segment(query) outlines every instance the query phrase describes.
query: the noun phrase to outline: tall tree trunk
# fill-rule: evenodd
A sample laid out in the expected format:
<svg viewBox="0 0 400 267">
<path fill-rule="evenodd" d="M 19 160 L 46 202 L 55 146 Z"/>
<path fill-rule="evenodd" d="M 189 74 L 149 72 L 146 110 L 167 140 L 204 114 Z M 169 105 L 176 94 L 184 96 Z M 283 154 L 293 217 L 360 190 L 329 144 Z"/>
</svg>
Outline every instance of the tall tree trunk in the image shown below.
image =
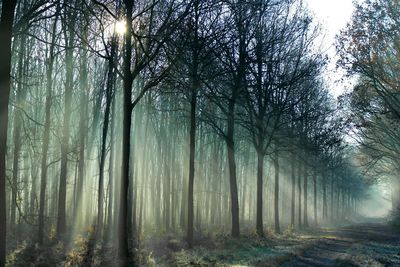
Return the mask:
<svg viewBox="0 0 400 267">
<path fill-rule="evenodd" d="M 99 177 L 98 190 L 98 199 L 97 208 L 98 212 L 96 232 L 97 234 L 97 238 L 101 237 L 103 226 L 103 215 L 104 211 L 103 207 L 104 197 L 104 169 L 106 157 L 106 147 L 108 131 L 110 119 L 110 113 L 113 96 L 114 72 L 114 63 L 113 61 L 116 48 L 116 41 L 114 36 L 111 42 L 111 52 L 110 57 L 112 58 L 108 60 L 108 71 L 106 87 L 105 99 L 106 103 L 103 122 L 102 135 L 101 145 L 100 152 Z"/>
<path fill-rule="evenodd" d="M 47 179 L 47 157 L 50 139 L 51 108 L 52 102 L 52 96 L 53 70 L 55 57 L 54 52 L 56 33 L 58 14 L 56 15 L 53 26 L 48 61 L 47 59 L 46 82 L 46 89 L 45 112 L 45 126 L 43 136 L 42 156 L 41 163 L 41 176 L 40 187 L 39 214 L 38 241 L 39 245 L 43 245 L 44 229 L 45 195 L 46 195 Z"/>
<path fill-rule="evenodd" d="M 103 123 L 102 134 L 100 153 L 99 175 L 98 188 L 97 217 L 97 226 L 96 228 L 97 238 L 100 238 L 102 230 L 103 224 L 103 214 L 104 210 L 103 209 L 104 187 L 104 169 L 106 157 L 106 144 L 108 131 L 111 100 L 111 97 L 108 92 L 106 94 L 106 105 Z M 108 91 L 111 90 L 108 86 L 109 81 L 107 81 L 107 91 Z M 109 75 L 108 79 L 112 79 L 109 71 Z"/>
<path fill-rule="evenodd" d="M 140 240 L 141 233 L 142 235 L 143 227 L 144 200 L 143 198 L 146 185 L 144 179 L 149 176 L 149 174 L 146 170 L 147 156 L 149 150 L 148 147 L 149 144 L 148 131 L 150 120 L 149 116 L 145 116 L 146 119 L 144 131 L 144 142 L 143 140 L 144 148 L 142 161 L 141 168 L 142 181 L 141 185 L 140 198 L 139 217 L 138 222 L 137 241 L 137 245 L 139 249 L 141 245 Z"/>
<path fill-rule="evenodd" d="M 291 165 L 291 204 L 291 227 L 294 227 L 295 223 L 295 186 L 296 182 L 295 175 L 295 155 L 293 151 L 291 159 L 292 160 Z"/>
<path fill-rule="evenodd" d="M 164 227 L 168 232 L 170 228 L 170 210 L 171 188 L 170 190 L 171 172 L 170 167 L 171 161 L 170 142 L 161 142 L 162 150 L 161 157 L 162 165 L 163 173 L 164 180 L 163 185 L 163 202 L 164 204 L 163 215 Z M 162 114 L 160 129 L 160 136 L 161 140 L 168 140 L 167 131 L 169 132 L 169 128 L 167 128 L 168 123 L 166 114 Z"/>
<path fill-rule="evenodd" d="M 303 187 L 304 205 L 304 210 L 303 208 L 304 213 L 303 218 L 304 222 L 303 226 L 307 228 L 308 226 L 308 207 L 307 200 L 308 194 L 307 190 L 308 184 L 308 173 L 307 162 L 305 162 L 304 165 L 304 170 L 303 168 L 304 174 L 304 183 Z"/>
<path fill-rule="evenodd" d="M 302 207 L 301 202 L 302 204 L 301 197 L 302 199 L 301 181 L 302 174 L 301 172 L 302 168 L 302 164 L 299 163 L 298 174 L 298 226 L 300 230 L 302 227 Z"/>
<path fill-rule="evenodd" d="M 194 187 L 195 165 L 196 122 L 197 96 L 200 85 L 200 80 L 198 72 L 199 66 L 199 42 L 198 38 L 199 22 L 199 1 L 195 1 L 194 6 L 194 32 L 191 63 L 191 71 L 190 76 L 191 82 L 190 111 L 190 117 L 189 140 L 189 167 L 188 190 L 188 200 L 187 209 L 188 213 L 187 228 L 187 240 L 189 248 L 193 248 L 194 222 Z"/>
<path fill-rule="evenodd" d="M 280 233 L 279 214 L 279 173 L 280 169 L 279 162 L 279 156 L 278 152 L 275 152 L 274 159 L 273 158 L 274 162 L 275 182 L 274 199 L 274 218 L 275 232 L 279 234 Z"/>
<path fill-rule="evenodd" d="M 11 51 L 12 29 L 16 4 L 17 0 L 2 0 L 2 9 L 0 21 L 0 69 L 0 267 L 5 266 L 6 256 L 6 180 L 6 164 L 8 117 L 8 105 L 11 86 Z"/>
<path fill-rule="evenodd" d="M 11 231 L 17 236 L 19 231 L 16 232 L 15 229 L 17 204 L 18 188 L 18 183 L 19 165 L 20 155 L 22 144 L 21 136 L 22 118 L 23 114 L 22 113 L 23 103 L 25 96 L 25 91 L 23 78 L 24 76 L 24 60 L 26 40 L 26 35 L 22 34 L 20 37 L 20 43 L 19 47 L 20 51 L 18 59 L 18 64 L 17 68 L 18 74 L 18 81 L 16 93 L 16 105 L 14 119 L 13 123 L 14 129 L 13 135 L 14 139 L 13 163 L 12 174 L 12 201 L 11 206 L 10 227 Z"/>
<path fill-rule="evenodd" d="M 185 172 L 183 168 L 182 171 L 182 186 L 181 184 L 182 189 L 181 202 L 180 221 L 180 226 L 182 230 L 187 230 L 187 213 L 186 213 L 188 208 L 187 207 L 187 201 L 188 197 L 187 195 L 188 183 L 186 178 L 188 177 Z M 183 162 L 184 163 L 186 163 L 187 157 L 184 157 Z M 161 209 L 159 208 L 156 210 L 158 211 Z M 157 216 L 159 216 L 159 213 L 157 213 Z M 160 178 L 157 179 L 160 180 Z M 156 202 L 159 203 L 159 202 L 160 201 Z M 191 138 L 186 138 L 189 139 Z"/>
<path fill-rule="evenodd" d="M 171 182 L 171 171 L 170 167 L 171 161 L 171 154 L 169 145 L 167 145 L 164 150 L 164 179 L 165 177 L 164 186 L 164 202 L 165 206 L 164 207 L 164 212 L 165 228 L 168 232 L 169 231 L 171 226 L 170 222 L 171 204 L 171 190 L 170 186 Z"/>
<path fill-rule="evenodd" d="M 124 63 L 123 96 L 123 120 L 122 151 L 121 179 L 120 194 L 120 205 L 118 229 L 118 251 L 119 257 L 123 266 L 127 266 L 128 264 L 129 253 L 128 242 L 129 235 L 128 234 L 128 203 L 129 181 L 130 150 L 131 145 L 130 142 L 132 117 L 132 103 L 131 103 L 133 79 L 130 67 L 131 67 L 132 47 L 132 39 L 130 34 L 125 34 L 124 57 Z M 133 1 L 125 1 L 127 33 L 132 33 L 132 21 Z"/>
<path fill-rule="evenodd" d="M 257 185 L 256 216 L 256 230 L 258 235 L 262 236 L 264 235 L 263 228 L 263 172 L 264 158 L 264 154 L 261 149 L 257 149 Z"/>
<path fill-rule="evenodd" d="M 323 173 L 322 181 L 323 189 L 323 220 L 325 223 L 328 215 L 327 206 L 327 200 L 326 183 L 327 183 L 326 179 L 326 175 L 327 174 Z"/>
<path fill-rule="evenodd" d="M 193 83 L 191 100 L 190 105 L 190 128 L 189 139 L 190 137 L 189 144 L 189 168 L 188 191 L 188 199 L 187 210 L 188 214 L 187 227 L 187 240 L 189 248 L 193 247 L 194 223 L 194 177 L 195 171 L 194 167 L 195 163 L 194 161 L 195 159 L 196 125 L 196 113 L 197 97 L 197 93 L 198 83 L 194 79 Z"/>
<path fill-rule="evenodd" d="M 105 236 L 105 242 L 111 239 L 113 235 L 111 231 L 113 223 L 113 219 L 116 213 L 115 209 L 113 215 L 113 210 L 114 186 L 114 160 L 115 140 L 114 142 L 115 136 L 115 124 L 116 116 L 115 112 L 116 102 L 116 98 L 115 96 L 116 92 L 114 92 L 113 96 L 111 116 L 110 135 L 110 146 L 109 169 L 109 188 L 108 205 L 107 220 L 107 224 Z M 114 80 L 113 86 L 115 89 L 115 78 Z"/>
<path fill-rule="evenodd" d="M 139 249 L 141 244 L 140 241 L 141 241 L 140 238 L 141 235 L 143 230 L 143 214 L 144 204 L 143 197 L 145 184 L 143 179 L 142 182 L 140 192 L 140 200 L 139 215 L 138 222 L 137 239 L 137 246 Z"/>
<path fill-rule="evenodd" d="M 74 221 L 79 227 L 82 222 L 82 218 L 78 217 L 78 215 L 83 213 L 82 195 L 83 193 L 85 173 L 85 148 L 87 132 L 88 108 L 88 98 L 87 94 L 88 88 L 88 73 L 87 52 L 84 47 L 81 51 L 80 66 L 80 82 L 79 80 L 80 88 L 80 104 L 79 131 L 79 150 L 78 159 L 79 157 L 78 166 L 77 188 L 76 195 L 75 204 L 73 218 Z M 82 27 L 82 37 L 83 41 L 87 41 L 87 25 L 83 24 Z M 84 1 L 82 1 L 82 5 L 84 5 Z"/>
<path fill-rule="evenodd" d="M 239 220 L 239 207 L 238 196 L 237 179 L 236 168 L 235 155 L 234 132 L 234 125 L 235 99 L 234 95 L 229 101 L 229 106 L 227 128 L 227 136 L 226 140 L 227 148 L 228 159 L 229 169 L 231 202 L 231 218 L 232 226 L 231 233 L 233 237 L 238 237 L 240 233 Z"/>
<path fill-rule="evenodd" d="M 66 75 L 65 88 L 64 111 L 63 126 L 61 146 L 61 162 L 60 175 L 59 188 L 58 205 L 57 228 L 57 238 L 66 237 L 64 236 L 66 229 L 66 201 L 67 179 L 67 171 L 70 131 L 71 104 L 73 89 L 73 43 L 75 35 L 74 30 L 72 25 L 68 25 L 73 23 L 75 19 L 75 12 L 71 15 L 67 16 L 63 26 L 69 28 L 65 30 L 66 43 L 65 58 Z"/>
<path fill-rule="evenodd" d="M 217 191 L 219 179 L 212 179 L 212 183 L 211 185 L 213 189 L 212 191 L 213 193 L 211 199 L 211 210 L 210 214 L 211 220 L 211 225 L 215 226 L 217 223 L 217 219 L 218 205 L 220 204 L 218 200 L 219 196 Z M 221 153 L 220 144 L 218 141 L 215 146 L 212 147 L 212 154 L 210 158 L 211 161 L 210 166 L 211 171 L 216 177 L 220 171 L 219 166 L 219 154 Z"/>
<path fill-rule="evenodd" d="M 241 207 L 240 214 L 241 214 L 240 218 L 244 223 L 245 219 L 245 213 L 246 209 L 245 207 L 246 203 L 247 189 L 248 186 L 246 181 L 245 178 L 245 171 L 244 163 L 241 167 L 241 176 L 242 192 L 241 203 Z"/>
<path fill-rule="evenodd" d="M 331 187 L 330 185 L 331 189 L 330 204 L 330 221 L 333 222 L 334 222 L 334 177 L 335 176 L 331 175 Z"/>
<path fill-rule="evenodd" d="M 317 225 L 318 225 L 317 212 L 317 171 L 315 167 L 313 178 L 313 183 L 314 199 L 313 197 L 314 203 L 314 224 Z"/>
</svg>

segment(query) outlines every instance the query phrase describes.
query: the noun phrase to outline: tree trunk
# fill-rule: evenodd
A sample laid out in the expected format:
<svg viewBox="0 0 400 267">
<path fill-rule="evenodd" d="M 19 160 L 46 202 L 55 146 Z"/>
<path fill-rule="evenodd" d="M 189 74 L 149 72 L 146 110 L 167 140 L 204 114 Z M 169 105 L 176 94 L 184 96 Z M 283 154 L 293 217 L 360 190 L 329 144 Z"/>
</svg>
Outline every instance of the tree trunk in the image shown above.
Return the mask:
<svg viewBox="0 0 400 267">
<path fill-rule="evenodd" d="M 330 201 L 330 221 L 333 222 L 334 222 L 334 177 L 332 174 L 331 179 L 331 190 L 330 194 L 331 192 Z"/>
<path fill-rule="evenodd" d="M 169 144 L 165 144 L 164 149 L 163 164 L 164 162 L 164 178 L 165 178 L 163 191 L 164 199 L 164 214 L 165 228 L 168 232 L 170 229 L 170 216 L 171 208 L 170 210 L 171 198 L 171 190 L 170 186 L 171 180 L 171 172 L 170 168 L 171 156 Z M 168 139 L 163 139 L 166 140 Z"/>
<path fill-rule="evenodd" d="M 188 213 L 187 228 L 187 240 L 189 248 L 193 247 L 194 222 L 194 177 L 195 171 L 194 167 L 195 161 L 194 163 L 195 155 L 196 119 L 197 92 L 197 87 L 198 87 L 197 83 L 194 80 L 193 83 L 192 93 L 190 107 L 191 107 L 190 112 L 190 132 L 189 137 L 190 139 L 189 144 L 190 148 L 189 157 L 189 168 L 188 191 L 188 204 L 187 209 Z"/>
<path fill-rule="evenodd" d="M 51 108 L 52 102 L 52 87 L 53 79 L 52 77 L 55 57 L 54 52 L 56 33 L 58 14 L 56 14 L 55 20 L 53 25 L 51 42 L 49 52 L 49 56 L 47 64 L 46 79 L 46 89 L 45 112 L 45 127 L 43 135 L 42 157 L 41 162 L 41 176 L 40 189 L 39 212 L 39 216 L 38 239 L 39 245 L 43 245 L 44 229 L 44 221 L 45 199 L 47 183 L 47 157 L 50 139 Z"/>
<path fill-rule="evenodd" d="M 171 171 L 170 167 L 171 163 L 171 157 L 170 146 L 169 142 L 161 142 L 161 140 L 168 140 L 167 131 L 169 132 L 169 128 L 167 128 L 168 123 L 166 114 L 162 114 L 161 122 L 160 127 L 160 145 L 162 145 L 162 149 L 161 158 L 162 165 L 158 167 L 163 170 L 164 183 L 163 181 L 163 201 L 164 205 L 163 214 L 163 220 L 165 229 L 169 232 L 170 226 L 170 217 L 171 191 L 170 187 L 171 175 Z"/>
<path fill-rule="evenodd" d="M 6 254 L 6 178 L 6 164 L 7 142 L 8 110 L 8 105 L 11 86 L 11 51 L 12 29 L 16 4 L 17 0 L 2 0 L 2 9 L 0 21 L 0 69 L 0 267 L 5 266 Z"/>
<path fill-rule="evenodd" d="M 227 136 L 226 140 L 228 157 L 229 171 L 229 176 L 231 199 L 231 218 L 232 226 L 231 233 L 233 237 L 238 237 L 240 233 L 239 220 L 239 213 L 238 192 L 237 183 L 236 164 L 235 160 L 234 131 L 234 108 L 235 102 L 231 99 L 229 102 L 229 110 L 227 128 Z"/>
<path fill-rule="evenodd" d="M 107 221 L 106 232 L 104 236 L 104 241 L 108 241 L 112 239 L 113 235 L 111 231 L 113 223 L 113 219 L 116 214 L 115 209 L 113 215 L 113 204 L 112 206 L 114 195 L 114 160 L 115 140 L 114 142 L 115 136 L 115 118 L 116 120 L 115 111 L 116 104 L 115 101 L 115 91 L 113 96 L 111 116 L 110 135 L 110 146 L 109 169 L 108 173 L 109 175 L 108 207 L 107 216 Z M 113 86 L 115 89 L 115 78 L 114 80 Z"/>
<path fill-rule="evenodd" d="M 304 183 L 303 188 L 304 204 L 304 210 L 303 208 L 304 213 L 303 217 L 304 223 L 303 225 L 306 229 L 308 226 L 308 209 L 307 198 L 308 194 L 307 190 L 308 184 L 308 171 L 307 164 L 305 161 L 303 172 L 304 170 Z"/>
<path fill-rule="evenodd" d="M 274 219 L 275 228 L 275 232 L 279 234 L 280 233 L 279 214 L 279 169 L 279 157 L 278 152 L 275 152 L 274 161 L 275 180 L 274 205 L 274 215 L 275 221 Z"/>
<path fill-rule="evenodd" d="M 328 215 L 327 210 L 327 201 L 326 184 L 326 175 L 327 174 L 323 173 L 322 181 L 323 185 L 322 183 L 323 189 L 323 220 L 325 223 Z"/>
<path fill-rule="evenodd" d="M 298 226 L 300 230 L 302 227 L 302 212 L 301 203 L 302 194 L 301 185 L 301 181 L 302 173 L 301 175 L 302 164 L 299 163 L 298 174 L 299 174 L 298 177 Z"/>
<path fill-rule="evenodd" d="M 131 145 L 130 143 L 132 115 L 132 103 L 131 103 L 133 79 L 130 67 L 131 67 L 132 47 L 132 39 L 130 34 L 125 34 L 124 59 L 124 63 L 123 96 L 123 123 L 122 146 L 121 184 L 120 189 L 120 204 L 118 230 L 118 253 L 122 266 L 127 266 L 129 257 L 128 238 L 129 238 L 128 231 L 128 202 L 129 180 L 130 150 Z M 133 1 L 125 1 L 127 33 L 132 33 L 132 21 Z"/>
<path fill-rule="evenodd" d="M 257 189 L 256 220 L 256 229 L 257 233 L 260 237 L 264 235 L 263 230 L 263 177 L 263 171 L 264 157 L 264 153 L 260 150 L 262 149 L 257 149 Z"/>
<path fill-rule="evenodd" d="M 197 100 L 197 96 L 200 85 L 200 80 L 198 72 L 199 66 L 199 42 L 198 38 L 199 16 L 199 1 L 195 1 L 194 10 L 195 15 L 194 22 L 194 32 L 192 54 L 191 71 L 190 75 L 191 83 L 190 115 L 189 144 L 189 167 L 188 190 L 188 204 L 187 209 L 188 213 L 187 228 L 187 240 L 189 248 L 193 248 L 194 220 L 194 193 L 195 157 L 196 129 L 196 118 Z"/>
<path fill-rule="evenodd" d="M 65 30 L 66 43 L 65 58 L 66 75 L 65 88 L 64 111 L 63 126 L 61 146 L 61 162 L 60 175 L 59 188 L 58 205 L 57 228 L 57 237 L 59 238 L 66 237 L 64 236 L 66 229 L 66 205 L 67 173 L 68 153 L 69 149 L 70 129 L 71 105 L 73 89 L 73 43 L 75 34 L 72 26 L 67 26 L 67 23 L 73 23 L 76 17 L 75 12 L 71 16 L 67 16 L 64 27 L 68 27 L 70 28 Z"/>
<path fill-rule="evenodd" d="M 317 212 L 317 171 L 315 168 L 314 173 L 313 179 L 314 193 L 314 211 L 314 224 L 317 225 L 318 225 Z"/>
<path fill-rule="evenodd" d="M 87 75 L 88 77 L 87 62 L 87 53 L 85 48 L 81 49 L 80 72 L 80 105 L 79 132 L 79 155 L 78 168 L 77 187 L 75 204 L 73 218 L 75 224 L 81 226 L 82 220 L 78 215 L 83 213 L 82 195 L 83 193 L 85 172 L 85 147 L 87 132 L 87 128 L 88 98 L 87 94 L 88 88 L 88 82 Z M 85 42 L 87 38 L 87 25 L 82 25 L 82 38 Z"/>
<path fill-rule="evenodd" d="M 15 234 L 18 240 L 18 230 L 16 233 L 15 229 L 17 204 L 18 188 L 18 179 L 19 165 L 20 155 L 22 144 L 21 135 L 22 119 L 22 115 L 23 102 L 25 97 L 24 80 L 23 82 L 24 70 L 24 54 L 26 39 L 26 35 L 22 34 L 20 37 L 20 44 L 19 49 L 21 49 L 18 59 L 18 81 L 16 93 L 16 105 L 13 125 L 14 127 L 13 137 L 14 137 L 13 165 L 12 170 L 12 198 L 11 207 L 10 226 L 11 232 Z"/>
<path fill-rule="evenodd" d="M 98 191 L 98 206 L 97 204 L 98 210 L 97 225 L 96 230 L 98 239 L 101 235 L 103 226 L 103 217 L 104 209 L 103 211 L 104 191 L 104 169 L 106 157 L 106 144 L 109 125 L 110 119 L 111 101 L 112 103 L 114 73 L 113 66 L 114 63 L 110 59 L 108 66 L 108 74 L 106 88 L 106 103 L 103 124 L 101 145 L 100 152 L 99 176 Z M 113 44 L 111 55 L 113 55 L 115 49 L 115 45 Z"/>
<path fill-rule="evenodd" d="M 292 158 L 291 169 L 291 183 L 292 181 L 291 190 L 291 226 L 294 227 L 295 223 L 295 186 L 296 182 L 295 175 L 295 155 L 293 151 L 292 155 L 291 160 Z"/>
</svg>

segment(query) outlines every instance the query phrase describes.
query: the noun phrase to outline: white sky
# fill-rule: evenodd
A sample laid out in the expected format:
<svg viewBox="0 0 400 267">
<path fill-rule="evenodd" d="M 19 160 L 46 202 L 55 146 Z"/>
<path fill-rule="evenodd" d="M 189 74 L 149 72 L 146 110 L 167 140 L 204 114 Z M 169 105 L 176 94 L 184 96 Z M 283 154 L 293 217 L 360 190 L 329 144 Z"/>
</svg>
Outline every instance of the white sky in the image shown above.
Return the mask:
<svg viewBox="0 0 400 267">
<path fill-rule="evenodd" d="M 337 61 L 335 45 L 335 36 L 340 33 L 340 30 L 343 29 L 350 20 L 354 7 L 352 0 L 304 0 L 308 5 L 310 10 L 314 15 L 317 23 L 321 24 L 323 37 L 322 44 L 322 51 L 326 52 L 331 59 L 327 69 L 328 73 L 325 75 L 330 89 L 333 95 L 336 97 L 343 93 L 348 86 L 351 85 L 351 80 L 346 80 L 340 83 L 339 81 L 344 75 L 344 70 L 337 70 L 335 66 Z"/>
</svg>

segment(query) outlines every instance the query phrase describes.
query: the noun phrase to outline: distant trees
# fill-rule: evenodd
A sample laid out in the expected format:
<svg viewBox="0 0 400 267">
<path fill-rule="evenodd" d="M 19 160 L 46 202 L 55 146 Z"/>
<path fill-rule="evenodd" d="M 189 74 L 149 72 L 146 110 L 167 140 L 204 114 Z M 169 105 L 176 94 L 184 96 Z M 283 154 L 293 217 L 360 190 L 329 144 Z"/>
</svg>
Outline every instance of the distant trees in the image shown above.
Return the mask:
<svg viewBox="0 0 400 267">
<path fill-rule="evenodd" d="M 375 175 L 379 177 L 389 177 L 392 188 L 393 210 L 398 214 L 400 207 L 398 196 L 400 191 L 398 176 L 399 170 L 399 160 L 398 162 L 400 140 L 397 129 L 400 124 L 400 92 L 398 87 L 399 79 L 399 66 L 398 59 L 400 51 L 399 46 L 399 19 L 400 9 L 397 3 L 389 1 L 374 0 L 358 5 L 352 21 L 338 39 L 337 45 L 341 57 L 338 63 L 352 74 L 358 74 L 359 78 L 355 87 L 348 100 L 351 106 L 352 114 L 352 121 L 358 140 L 362 147 L 360 153 L 364 155 L 360 163 L 368 167 L 368 172 L 375 170 L 382 170 L 385 175 Z"/>
</svg>

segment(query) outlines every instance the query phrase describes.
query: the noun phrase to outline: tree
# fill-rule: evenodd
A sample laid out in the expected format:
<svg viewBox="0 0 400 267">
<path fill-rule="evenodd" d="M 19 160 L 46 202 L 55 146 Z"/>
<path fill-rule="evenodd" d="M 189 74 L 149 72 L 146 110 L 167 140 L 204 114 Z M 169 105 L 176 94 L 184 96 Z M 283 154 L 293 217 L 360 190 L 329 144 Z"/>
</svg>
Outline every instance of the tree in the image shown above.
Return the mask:
<svg viewBox="0 0 400 267">
<path fill-rule="evenodd" d="M 108 60 L 108 65 L 106 86 L 105 97 L 105 107 L 103 123 L 102 134 L 101 146 L 100 151 L 99 176 L 98 195 L 98 214 L 96 231 L 99 238 L 102 232 L 103 224 L 103 213 L 104 191 L 104 170 L 106 158 L 106 147 L 107 137 L 109 129 L 110 119 L 110 115 L 112 102 L 114 98 L 115 75 L 116 75 L 114 67 L 116 58 L 117 48 L 117 37 L 113 36 L 111 40 L 110 56 Z"/>
<path fill-rule="evenodd" d="M 47 160 L 50 138 L 51 109 L 52 102 L 53 72 L 55 57 L 55 48 L 57 23 L 58 19 L 58 13 L 53 22 L 51 39 L 50 44 L 49 53 L 47 57 L 46 82 L 46 89 L 45 112 L 45 118 L 42 149 L 41 168 L 40 194 L 39 199 L 38 234 L 38 241 L 39 245 L 43 244 L 45 221 L 44 223 L 45 209 L 45 201 L 47 182 L 47 171 L 48 167 L 47 163 L 48 159 Z M 59 12 L 58 7 L 56 12 Z"/>
<path fill-rule="evenodd" d="M 1 38 L 0 51 L 0 62 L 2 62 L 0 69 L 0 146 L 0 266 L 5 266 L 6 254 L 6 189 L 5 185 L 6 177 L 6 158 L 7 146 L 8 112 L 8 104 L 11 87 L 11 78 L 10 74 L 11 70 L 11 52 L 12 30 L 14 18 L 14 14 L 17 0 L 4 0 L 2 4 L 0 23 L 0 34 Z"/>
<path fill-rule="evenodd" d="M 80 43 L 81 41 L 80 56 L 80 74 L 79 78 L 80 94 L 80 105 L 81 109 L 79 121 L 79 155 L 77 185 L 76 195 L 73 216 L 75 223 L 77 223 L 78 215 L 83 212 L 82 205 L 82 194 L 84 183 L 85 169 L 84 171 L 85 163 L 85 147 L 87 142 L 86 138 L 88 129 L 87 130 L 88 118 L 88 92 L 88 50 L 85 46 L 88 40 L 88 29 L 87 29 L 89 25 L 88 20 L 89 20 L 87 12 L 82 12 L 81 16 L 82 22 L 80 32 L 81 30 Z M 85 7 L 85 2 L 84 0 L 80 2 L 83 10 Z"/>
<path fill-rule="evenodd" d="M 294 90 L 308 77 L 314 74 L 315 66 L 319 60 L 319 56 L 311 56 L 310 50 L 315 33 L 309 35 L 310 25 L 311 20 L 304 11 L 301 3 L 281 1 L 282 2 L 262 3 L 256 7 L 260 18 L 254 26 L 254 37 L 253 44 L 254 48 L 251 54 L 251 68 L 250 83 L 246 91 L 246 117 L 243 123 L 248 131 L 257 154 L 257 215 L 256 226 L 258 234 L 263 235 L 263 206 L 263 178 L 264 158 L 266 154 L 270 153 L 275 134 L 281 124 L 286 124 L 281 120 L 290 108 L 290 98 Z M 278 151 L 276 143 L 272 150 Z M 295 10 L 291 14 L 291 8 Z"/>
<path fill-rule="evenodd" d="M 134 12 L 133 14 L 134 2 L 126 0 L 124 2 L 126 25 L 126 30 L 123 48 L 124 52 L 123 75 L 123 131 L 122 140 L 123 144 L 121 174 L 121 182 L 120 207 L 118 229 L 118 234 L 119 246 L 118 250 L 119 256 L 125 266 L 127 264 L 129 255 L 128 244 L 128 197 L 130 165 L 130 140 L 131 136 L 132 112 L 135 107 L 143 97 L 147 91 L 156 86 L 165 76 L 170 68 L 170 63 L 166 62 L 161 56 L 164 46 L 168 39 L 176 29 L 188 12 L 188 6 L 183 6 L 174 2 L 161 4 L 157 2 L 144 4 L 140 10 L 135 10 L 135 18 L 139 17 L 143 17 L 143 21 L 138 22 L 143 24 L 133 26 Z M 139 83 L 140 87 L 134 99 L 132 101 L 132 90 L 133 82 L 146 77 L 147 79 L 143 83 Z M 161 12 L 165 11 L 163 18 L 157 18 L 153 16 L 154 12 Z M 132 49 L 135 53 L 133 58 Z M 173 13 L 178 10 L 181 12 Z"/>
<path fill-rule="evenodd" d="M 222 122 L 220 117 L 215 115 L 215 111 L 213 107 L 206 116 L 206 120 L 225 141 L 228 155 L 229 177 L 231 204 L 231 220 L 232 226 L 231 233 L 233 237 L 238 237 L 240 233 L 239 212 L 239 203 L 237 177 L 237 167 L 235 153 L 235 133 L 238 102 L 242 100 L 246 85 L 246 71 L 248 67 L 247 57 L 250 43 L 251 36 L 249 32 L 251 23 L 254 18 L 254 13 L 251 12 L 251 4 L 243 2 L 234 2 L 232 1 L 227 3 L 230 13 L 230 19 L 226 21 L 222 28 L 217 36 L 221 35 L 225 38 L 215 38 L 218 43 L 214 50 L 217 61 L 214 70 L 219 70 L 218 78 L 210 83 L 206 83 L 208 88 L 208 97 L 211 103 L 213 103 L 224 116 Z"/>
<path fill-rule="evenodd" d="M 66 231 L 66 199 L 67 189 L 68 157 L 70 138 L 70 129 L 71 105 L 74 85 L 73 74 L 73 59 L 75 35 L 74 23 L 76 22 L 76 10 L 70 9 L 64 6 L 65 16 L 63 20 L 64 30 L 63 34 L 66 43 L 65 60 L 65 64 L 66 72 L 65 70 L 64 109 L 63 126 L 61 148 L 60 175 L 58 203 L 57 228 L 57 234 L 58 238 L 64 238 Z"/>
</svg>

